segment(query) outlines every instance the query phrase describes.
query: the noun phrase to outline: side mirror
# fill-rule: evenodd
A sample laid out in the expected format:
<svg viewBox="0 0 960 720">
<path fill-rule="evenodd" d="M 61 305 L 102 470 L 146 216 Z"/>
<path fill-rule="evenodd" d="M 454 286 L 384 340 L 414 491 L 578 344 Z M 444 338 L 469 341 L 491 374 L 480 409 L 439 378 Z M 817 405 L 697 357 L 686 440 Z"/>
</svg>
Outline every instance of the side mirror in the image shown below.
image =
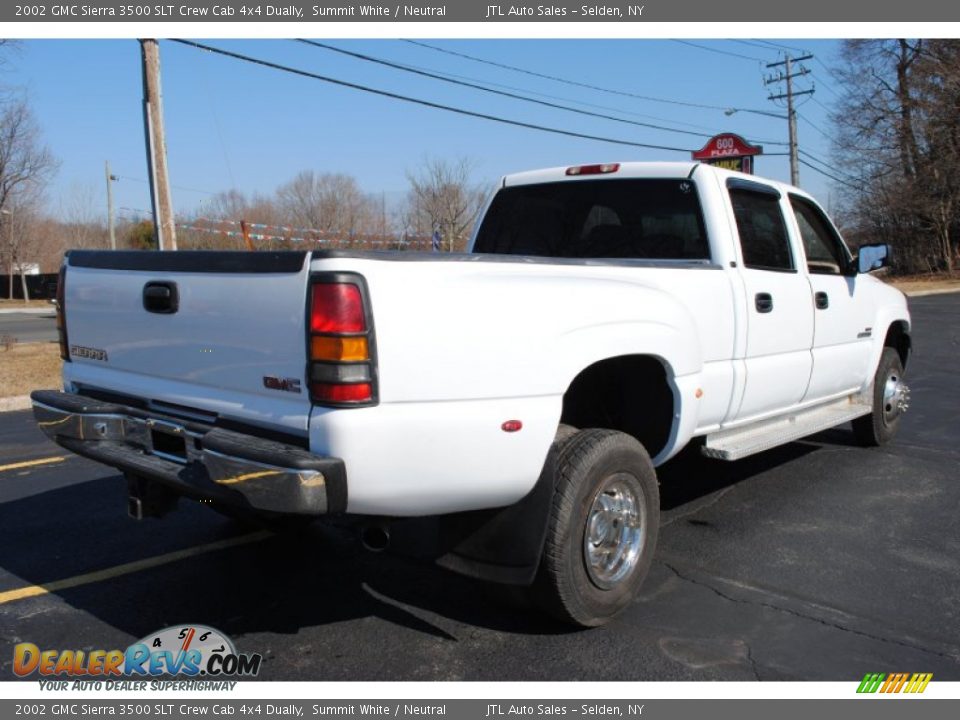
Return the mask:
<svg viewBox="0 0 960 720">
<path fill-rule="evenodd" d="M 869 244 L 860 247 L 856 258 L 857 273 L 868 273 L 881 268 L 889 266 L 891 254 L 891 249 L 889 245 L 885 244 Z"/>
</svg>

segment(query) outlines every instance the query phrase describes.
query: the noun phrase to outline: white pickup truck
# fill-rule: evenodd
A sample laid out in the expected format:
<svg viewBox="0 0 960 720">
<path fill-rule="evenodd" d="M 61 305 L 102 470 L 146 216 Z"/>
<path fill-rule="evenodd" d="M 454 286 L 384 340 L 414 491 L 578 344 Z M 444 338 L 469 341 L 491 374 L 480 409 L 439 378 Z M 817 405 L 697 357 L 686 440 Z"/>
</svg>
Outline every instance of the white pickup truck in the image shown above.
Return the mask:
<svg viewBox="0 0 960 720">
<path fill-rule="evenodd" d="M 731 461 L 851 420 L 857 440 L 875 446 L 893 437 L 909 397 L 902 376 L 911 348 L 909 315 L 904 295 L 867 274 L 887 263 L 888 246 L 865 246 L 852 255 L 827 216 L 810 196 L 795 187 L 694 163 L 616 163 L 548 169 L 506 176 L 491 198 L 466 254 L 318 252 L 69 252 L 62 271 L 58 305 L 65 390 L 33 393 L 36 420 L 64 448 L 122 470 L 128 478 L 132 516 L 160 516 L 181 496 L 204 500 L 227 513 L 241 507 L 268 517 L 343 515 L 368 519 L 372 544 L 385 542 L 383 523 L 402 516 L 444 516 L 448 546 L 439 562 L 450 569 L 501 583 L 532 586 L 545 608 L 566 622 L 601 625 L 631 602 L 651 563 L 659 526 L 657 467 L 694 441 L 710 458 Z"/>
</svg>

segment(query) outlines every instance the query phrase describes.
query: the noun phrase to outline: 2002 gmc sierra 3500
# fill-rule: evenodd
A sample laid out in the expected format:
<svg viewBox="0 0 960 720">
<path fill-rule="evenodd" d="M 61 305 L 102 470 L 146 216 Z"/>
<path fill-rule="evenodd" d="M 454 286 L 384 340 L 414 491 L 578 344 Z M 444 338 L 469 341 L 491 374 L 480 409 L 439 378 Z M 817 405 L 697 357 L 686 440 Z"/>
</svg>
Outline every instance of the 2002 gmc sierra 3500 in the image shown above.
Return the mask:
<svg viewBox="0 0 960 720">
<path fill-rule="evenodd" d="M 658 532 L 659 496 L 655 468 L 695 439 L 707 456 L 731 461 L 851 420 L 857 439 L 870 446 L 892 438 L 909 397 L 902 376 L 910 350 L 910 320 L 904 295 L 866 273 L 886 264 L 887 246 L 865 246 L 852 256 L 829 219 L 809 195 L 789 186 L 694 163 L 615 163 L 550 169 L 505 176 L 486 209 L 467 254 L 315 252 L 70 252 L 61 273 L 59 312 L 65 391 L 34 392 L 35 417 L 48 435 L 69 450 L 123 470 L 128 479 L 131 515 L 161 515 L 180 496 L 204 499 L 225 512 L 242 507 L 269 517 L 342 515 L 371 517 L 444 516 L 452 540 L 440 563 L 471 576 L 534 588 L 544 607 L 563 620 L 583 625 L 602 624 L 631 602 L 650 566 Z"/>
</svg>

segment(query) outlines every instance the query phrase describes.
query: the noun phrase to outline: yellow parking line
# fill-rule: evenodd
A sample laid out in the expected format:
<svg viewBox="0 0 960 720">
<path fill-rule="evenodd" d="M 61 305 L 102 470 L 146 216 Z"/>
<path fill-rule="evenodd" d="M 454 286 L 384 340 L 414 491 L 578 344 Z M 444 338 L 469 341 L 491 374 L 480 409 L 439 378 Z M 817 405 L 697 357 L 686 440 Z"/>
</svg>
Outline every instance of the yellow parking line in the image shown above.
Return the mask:
<svg viewBox="0 0 960 720">
<path fill-rule="evenodd" d="M 4 465 L 0 465 L 0 472 L 47 464 L 52 464 L 61 462 L 67 459 L 68 456 L 57 456 L 15 463 Z"/>
<path fill-rule="evenodd" d="M 32 585 L 0 593 L 0 605 L 14 601 L 60 591 L 106 580 L 175 562 L 186 558 L 258 541 L 273 536 L 271 532 L 265 530 L 249 534 L 209 543 L 127 563 L 104 569 L 40 585 Z"/>
</svg>

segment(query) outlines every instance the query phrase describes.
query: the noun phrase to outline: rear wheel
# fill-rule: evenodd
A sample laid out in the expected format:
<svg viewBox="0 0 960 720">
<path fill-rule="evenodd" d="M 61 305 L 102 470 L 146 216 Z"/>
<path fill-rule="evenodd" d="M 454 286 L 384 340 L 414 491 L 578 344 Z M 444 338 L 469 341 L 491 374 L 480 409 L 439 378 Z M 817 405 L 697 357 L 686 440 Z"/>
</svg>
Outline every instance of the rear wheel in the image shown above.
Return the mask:
<svg viewBox="0 0 960 720">
<path fill-rule="evenodd" d="M 871 414 L 855 419 L 852 423 L 854 434 L 859 443 L 866 446 L 880 446 L 890 441 L 898 429 L 901 417 L 908 407 L 909 401 L 909 389 L 903 380 L 903 367 L 898 353 L 892 348 L 884 347 L 874 379 L 873 396 L 873 409 Z"/>
<path fill-rule="evenodd" d="M 571 434 L 563 440 L 556 464 L 556 484 L 543 555 L 535 586 L 535 595 L 543 608 L 562 621 L 582 626 L 603 625 L 632 602 L 652 562 L 659 524 L 659 492 L 654 468 L 643 446 L 631 436 L 611 430 L 591 429 Z"/>
</svg>

